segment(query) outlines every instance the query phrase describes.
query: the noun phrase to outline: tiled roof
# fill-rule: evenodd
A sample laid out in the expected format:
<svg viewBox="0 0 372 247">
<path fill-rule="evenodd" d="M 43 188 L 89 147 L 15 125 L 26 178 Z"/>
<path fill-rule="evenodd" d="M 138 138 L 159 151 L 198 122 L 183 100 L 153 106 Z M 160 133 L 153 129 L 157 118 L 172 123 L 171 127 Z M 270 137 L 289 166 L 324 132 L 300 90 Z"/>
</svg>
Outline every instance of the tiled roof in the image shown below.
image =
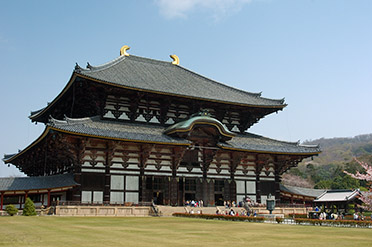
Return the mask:
<svg viewBox="0 0 372 247">
<path fill-rule="evenodd" d="M 90 118 L 73 119 L 67 118 L 64 120 L 58 120 L 52 119 L 49 124 L 51 127 L 72 133 L 96 136 L 99 137 L 121 139 L 125 140 L 163 143 L 174 144 L 187 144 L 190 142 L 183 139 L 170 137 L 164 134 L 164 127 L 156 125 L 135 123 L 120 122 L 107 120 L 102 120 L 98 117 L 92 117 Z"/>
<path fill-rule="evenodd" d="M 316 198 L 325 192 L 325 190 L 323 189 L 315 189 L 299 187 L 295 186 L 291 186 L 280 184 L 280 190 L 284 192 L 287 192 L 293 194 Z"/>
<path fill-rule="evenodd" d="M 9 163 L 37 143 L 47 135 L 48 129 L 52 129 L 58 131 L 75 135 L 87 136 L 95 138 L 111 139 L 115 140 L 162 144 L 173 145 L 192 145 L 191 141 L 184 139 L 164 134 L 165 128 L 154 124 L 121 122 L 121 121 L 102 120 L 98 117 L 85 118 L 75 119 L 67 118 L 63 120 L 50 119 L 46 129 L 41 136 L 25 149 L 14 155 L 5 155 L 3 159 L 5 163 Z M 310 156 L 320 153 L 319 146 L 304 146 L 294 143 L 279 141 L 248 133 L 243 134 L 238 134 L 229 141 L 223 142 L 219 142 L 218 146 L 224 149 L 229 149 L 243 151 L 266 153 L 291 154 Z"/>
<path fill-rule="evenodd" d="M 357 197 L 360 193 L 360 191 L 358 190 L 330 190 L 325 192 L 317 198 L 314 202 L 333 202 L 350 201 Z"/>
<path fill-rule="evenodd" d="M 93 118 L 71 119 L 67 118 L 66 120 L 51 120 L 50 125 L 55 128 L 73 133 L 97 136 L 102 137 L 139 141 L 174 144 L 187 144 L 191 142 L 180 138 L 171 137 L 164 134 L 165 128 L 161 126 L 148 124 L 120 122 L 99 119 L 99 117 L 91 117 Z M 283 142 L 248 133 L 238 134 L 229 141 L 224 143 L 220 142 L 219 146 L 228 148 L 232 148 L 251 151 L 283 153 L 297 153 L 301 154 L 316 153 L 321 152 L 318 146 L 302 146 L 297 143 Z"/>
<path fill-rule="evenodd" d="M 247 150 L 264 152 L 277 153 L 300 154 L 305 154 L 309 153 L 316 154 L 321 152 L 319 146 L 309 146 L 301 145 L 297 142 L 287 142 L 275 140 L 261 136 L 249 133 L 241 133 L 236 135 L 236 136 L 226 143 L 219 143 L 219 145 L 223 147 L 236 149 L 243 150 Z"/>
<path fill-rule="evenodd" d="M 45 176 L 37 177 L 12 177 L 0 178 L 0 191 L 17 191 L 30 190 L 47 189 L 67 187 L 79 185 L 79 184 L 75 182 L 72 174 L 64 174 L 60 175 Z"/>
<path fill-rule="evenodd" d="M 261 97 L 261 93 L 252 93 L 237 89 L 212 80 L 197 74 L 178 65 L 174 65 L 170 62 L 155 60 L 131 55 L 129 56 L 121 56 L 114 60 L 101 66 L 95 67 L 89 65 L 87 70 L 77 66 L 74 72 L 93 79 L 131 88 L 168 94 L 184 96 L 195 98 L 254 106 L 271 107 L 282 109 L 285 105 L 283 99 L 279 100 L 268 99 Z"/>
</svg>

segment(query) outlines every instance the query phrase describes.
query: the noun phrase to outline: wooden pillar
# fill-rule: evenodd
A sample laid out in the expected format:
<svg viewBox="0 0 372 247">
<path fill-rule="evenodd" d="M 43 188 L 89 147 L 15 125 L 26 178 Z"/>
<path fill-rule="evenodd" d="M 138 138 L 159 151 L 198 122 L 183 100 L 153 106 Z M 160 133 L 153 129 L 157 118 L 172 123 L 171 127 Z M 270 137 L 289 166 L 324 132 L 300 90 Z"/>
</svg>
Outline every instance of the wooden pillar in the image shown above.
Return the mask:
<svg viewBox="0 0 372 247">
<path fill-rule="evenodd" d="M 230 198 L 231 202 L 234 201 L 237 203 L 237 191 L 235 179 L 235 173 L 237 168 L 241 163 L 241 161 L 244 156 L 244 154 L 240 152 L 231 152 L 230 155 L 230 161 L 231 159 L 230 166 L 230 175 L 231 181 L 229 186 L 230 190 Z"/>
<path fill-rule="evenodd" d="M 183 186 L 183 191 L 179 191 L 179 179 L 181 178 L 177 178 L 177 170 L 182 160 L 186 150 L 186 147 L 175 147 L 174 149 L 173 147 L 172 168 L 171 166 L 172 171 L 172 175 L 170 183 L 170 204 L 172 205 L 176 204 L 183 205 L 184 201 L 184 188 Z M 184 186 L 184 180 L 182 183 L 183 185 Z"/>
<path fill-rule="evenodd" d="M 106 145 L 106 149 L 105 166 L 105 175 L 104 182 L 103 201 L 105 203 L 109 203 L 110 201 L 110 187 L 111 183 L 110 168 L 112 164 L 112 160 L 116 149 L 116 143 L 112 141 L 108 141 Z"/>
<path fill-rule="evenodd" d="M 18 197 L 20 205 L 19 209 L 22 209 L 22 207 L 24 196 L 21 195 L 19 196 Z"/>
<path fill-rule="evenodd" d="M 4 192 L 1 192 L 1 197 L 0 210 L 3 210 L 3 204 L 4 196 Z"/>
<path fill-rule="evenodd" d="M 25 191 L 25 202 L 27 200 L 28 196 L 28 191 Z"/>
<path fill-rule="evenodd" d="M 82 176 L 81 167 L 84 162 L 84 158 L 87 144 L 87 140 L 85 139 L 80 139 L 79 143 L 76 147 L 77 158 L 74 162 L 74 179 L 76 183 L 80 184 L 80 186 L 77 186 L 72 189 L 72 201 L 76 201 L 81 202 L 81 188 Z M 48 205 L 50 205 L 50 201 L 48 201 Z"/>
<path fill-rule="evenodd" d="M 274 173 L 275 179 L 275 195 L 274 193 L 276 203 L 280 203 L 280 187 L 281 177 L 279 173 L 280 171 L 280 164 L 275 164 L 275 170 L 274 168 L 275 175 Z"/>
<path fill-rule="evenodd" d="M 170 180 L 170 204 L 173 206 L 177 206 L 178 204 L 178 186 L 178 179 L 174 177 L 171 177 Z"/>
<path fill-rule="evenodd" d="M 256 164 L 256 169 L 255 173 L 256 177 L 256 201 L 257 203 L 261 203 L 261 192 L 260 177 L 261 169 L 260 165 Z"/>
<path fill-rule="evenodd" d="M 48 197 L 48 201 L 47 199 L 48 203 L 47 206 L 50 207 L 51 205 L 51 192 L 49 188 L 48 190 L 48 195 L 47 193 Z"/>
</svg>

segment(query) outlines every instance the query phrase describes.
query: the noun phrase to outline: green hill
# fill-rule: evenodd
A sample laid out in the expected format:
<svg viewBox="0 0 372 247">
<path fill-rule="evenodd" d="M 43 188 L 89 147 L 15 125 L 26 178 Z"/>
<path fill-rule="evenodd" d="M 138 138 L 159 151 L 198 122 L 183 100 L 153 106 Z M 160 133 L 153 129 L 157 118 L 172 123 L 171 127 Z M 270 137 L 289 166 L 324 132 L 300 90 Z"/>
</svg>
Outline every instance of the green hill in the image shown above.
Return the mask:
<svg viewBox="0 0 372 247">
<path fill-rule="evenodd" d="M 363 189 L 368 186 L 364 181 L 360 181 L 352 178 L 344 174 L 343 171 L 346 170 L 353 173 L 357 170 L 360 170 L 360 167 L 354 159 L 355 158 L 372 164 L 372 134 L 366 134 L 364 135 L 360 135 L 350 138 L 323 138 L 310 141 L 306 141 L 302 144 L 312 145 L 319 144 L 322 150 L 322 153 L 312 159 L 307 159 L 302 162 L 295 168 L 290 169 L 287 173 L 283 175 L 283 183 L 289 185 L 293 185 L 297 186 L 301 184 L 305 187 L 309 187 L 329 189 L 352 189 L 359 188 Z"/>
<path fill-rule="evenodd" d="M 323 138 L 311 141 L 304 142 L 304 144 L 319 144 L 322 150 L 322 152 L 319 156 L 314 158 L 314 162 L 322 165 L 331 164 L 342 164 L 352 161 L 353 157 L 363 157 L 367 156 L 372 155 L 372 134 L 367 134 L 363 135 L 359 135 L 351 138 L 331 138 L 329 139 Z"/>
</svg>

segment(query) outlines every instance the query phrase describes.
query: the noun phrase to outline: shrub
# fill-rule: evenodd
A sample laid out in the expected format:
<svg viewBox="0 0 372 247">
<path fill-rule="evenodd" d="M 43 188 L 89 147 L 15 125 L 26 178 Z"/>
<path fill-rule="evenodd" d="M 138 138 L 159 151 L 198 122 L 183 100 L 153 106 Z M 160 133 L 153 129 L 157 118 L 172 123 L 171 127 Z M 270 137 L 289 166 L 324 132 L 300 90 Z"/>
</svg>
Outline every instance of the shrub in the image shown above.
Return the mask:
<svg viewBox="0 0 372 247">
<path fill-rule="evenodd" d="M 277 217 L 276 216 L 276 221 L 279 225 L 280 224 L 285 220 L 283 218 Z"/>
<path fill-rule="evenodd" d="M 32 216 L 36 215 L 35 205 L 34 205 L 33 201 L 29 198 L 27 198 L 25 202 L 24 208 L 23 211 L 23 215 L 26 216 Z"/>
<path fill-rule="evenodd" d="M 204 214 L 198 214 L 178 213 L 174 213 L 173 216 L 178 217 L 200 218 L 205 219 L 217 219 L 221 220 L 238 221 L 258 222 L 264 222 L 265 218 L 263 217 L 257 217 L 237 216 L 222 215 Z"/>
<path fill-rule="evenodd" d="M 292 214 L 294 213 L 288 215 L 290 216 L 288 217 L 293 218 L 307 218 L 307 214 Z"/>
<path fill-rule="evenodd" d="M 11 216 L 12 216 L 18 213 L 18 210 L 14 205 L 10 204 L 11 205 L 7 205 L 5 209 L 6 212 Z"/>
</svg>

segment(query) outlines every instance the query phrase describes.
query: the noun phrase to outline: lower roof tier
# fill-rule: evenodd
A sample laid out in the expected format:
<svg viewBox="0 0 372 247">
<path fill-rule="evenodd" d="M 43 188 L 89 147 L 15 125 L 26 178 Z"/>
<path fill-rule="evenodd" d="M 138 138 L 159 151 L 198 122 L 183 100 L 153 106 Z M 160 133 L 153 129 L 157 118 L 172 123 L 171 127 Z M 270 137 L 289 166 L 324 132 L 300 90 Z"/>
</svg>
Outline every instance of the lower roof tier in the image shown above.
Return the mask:
<svg viewBox="0 0 372 247">
<path fill-rule="evenodd" d="M 13 155 L 5 155 L 3 159 L 5 163 L 12 163 L 12 161 L 36 145 L 41 141 L 51 132 L 65 133 L 76 136 L 88 137 L 129 142 L 147 143 L 191 147 L 195 145 L 192 141 L 175 136 L 166 134 L 164 127 L 156 125 L 136 123 L 122 122 L 103 120 L 98 117 L 74 119 L 68 118 L 61 120 L 51 119 L 41 136 L 26 148 L 18 153 Z M 229 141 L 220 140 L 216 142 L 215 148 L 245 152 L 260 153 L 275 154 L 298 155 L 307 157 L 321 153 L 319 146 L 309 146 L 301 145 L 297 142 L 287 142 L 275 140 L 261 136 L 249 133 L 237 134 Z"/>
</svg>

